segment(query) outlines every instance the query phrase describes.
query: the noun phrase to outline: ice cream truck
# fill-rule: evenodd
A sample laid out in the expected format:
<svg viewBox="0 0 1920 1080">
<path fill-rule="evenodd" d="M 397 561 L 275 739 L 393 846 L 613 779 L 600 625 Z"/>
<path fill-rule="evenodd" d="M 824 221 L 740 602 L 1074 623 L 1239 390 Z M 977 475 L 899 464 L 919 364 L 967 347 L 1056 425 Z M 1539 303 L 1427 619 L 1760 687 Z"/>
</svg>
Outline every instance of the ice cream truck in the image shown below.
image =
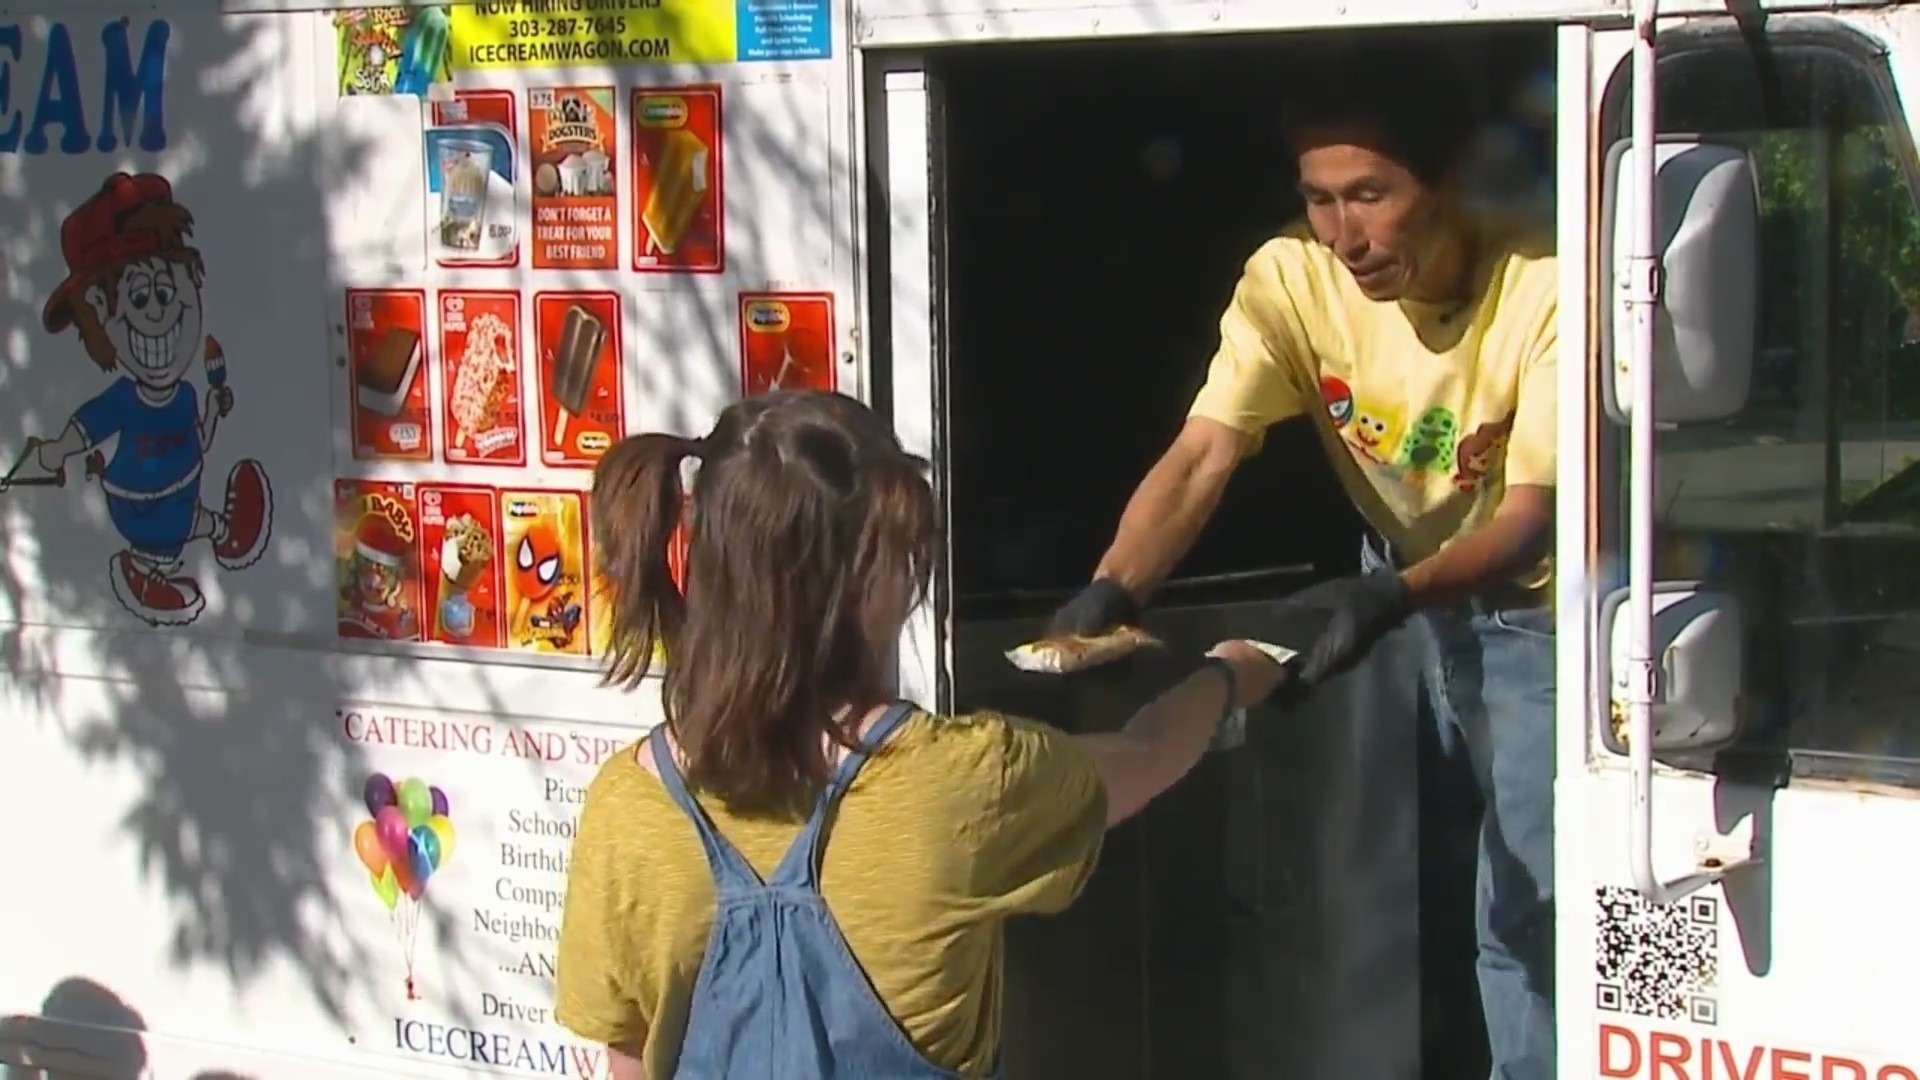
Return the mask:
<svg viewBox="0 0 1920 1080">
<path fill-rule="evenodd" d="M 774 387 L 833 387 L 878 405 L 934 467 L 947 544 L 932 595 L 900 642 L 901 692 L 936 709 L 1008 708 L 1080 731 L 1119 724 L 1153 679 L 1058 680 L 1015 673 L 1001 656 L 1086 578 L 1130 489 L 1181 420 L 1245 256 L 1299 211 L 1271 111 L 1298 59 L 1361 36 L 1413 34 L 1468 73 L 1458 88 L 1487 120 L 1467 160 L 1485 207 L 1551 221 L 1559 258 L 1557 984 L 1560 1076 L 1653 1080 L 1917 1080 L 1912 973 L 1920 959 L 1920 709 L 1920 175 L 1911 117 L 1920 89 L 1920 5 L 1890 0 L 505 0 L 368 6 L 309 0 L 0 1 L 0 382 L 1 811 L 6 822 L 0 1064 L 21 1078 L 606 1077 L 606 1055 L 553 1023 L 552 957 L 574 819 L 593 771 L 659 718 L 655 696 L 602 689 L 594 675 L 606 628 L 584 495 L 599 455 L 630 431 L 702 432 L 727 401 Z M 1420 868 L 1451 855 L 1413 805 L 1414 738 L 1375 706 L 1406 687 L 1332 685 L 1288 711 L 1269 710 L 1143 816 L 1114 832 L 1082 902 L 1062 917 L 1008 926 L 1006 1066 L 1014 1078 L 1473 1076 L 1471 934 Z M 1211 528 L 1147 618 L 1172 655 L 1187 655 L 1355 560 L 1357 526 L 1306 433 L 1282 425 L 1236 480 Z"/>
</svg>

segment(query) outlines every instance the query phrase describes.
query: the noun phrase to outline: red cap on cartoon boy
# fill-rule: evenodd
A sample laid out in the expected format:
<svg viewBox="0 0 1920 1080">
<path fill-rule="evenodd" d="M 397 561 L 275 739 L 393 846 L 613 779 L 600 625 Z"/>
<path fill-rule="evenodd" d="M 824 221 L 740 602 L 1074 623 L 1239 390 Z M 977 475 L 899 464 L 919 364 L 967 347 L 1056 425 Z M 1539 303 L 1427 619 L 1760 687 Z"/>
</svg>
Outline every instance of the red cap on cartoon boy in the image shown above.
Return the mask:
<svg viewBox="0 0 1920 1080">
<path fill-rule="evenodd" d="M 69 271 L 65 280 L 53 291 L 43 310 L 43 324 L 49 333 L 60 333 L 73 324 L 69 303 L 96 275 L 124 261 L 158 255 L 198 254 L 192 248 L 179 245 L 177 235 L 149 228 L 130 227 L 134 212 L 148 205 L 171 205 L 174 201 L 170 182 L 161 175 L 116 173 L 105 180 L 99 191 L 76 208 L 61 224 L 61 246 Z"/>
</svg>

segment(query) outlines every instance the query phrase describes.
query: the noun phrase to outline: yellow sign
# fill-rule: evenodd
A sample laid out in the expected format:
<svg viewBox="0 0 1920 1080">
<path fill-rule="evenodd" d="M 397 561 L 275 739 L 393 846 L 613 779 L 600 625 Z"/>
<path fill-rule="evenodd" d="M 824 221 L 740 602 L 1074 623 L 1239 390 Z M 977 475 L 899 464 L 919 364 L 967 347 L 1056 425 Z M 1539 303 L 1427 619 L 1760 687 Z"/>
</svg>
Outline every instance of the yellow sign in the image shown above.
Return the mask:
<svg viewBox="0 0 1920 1080">
<path fill-rule="evenodd" d="M 451 6 L 451 68 L 455 71 L 724 62 L 738 59 L 735 0 L 481 0 Z"/>
</svg>

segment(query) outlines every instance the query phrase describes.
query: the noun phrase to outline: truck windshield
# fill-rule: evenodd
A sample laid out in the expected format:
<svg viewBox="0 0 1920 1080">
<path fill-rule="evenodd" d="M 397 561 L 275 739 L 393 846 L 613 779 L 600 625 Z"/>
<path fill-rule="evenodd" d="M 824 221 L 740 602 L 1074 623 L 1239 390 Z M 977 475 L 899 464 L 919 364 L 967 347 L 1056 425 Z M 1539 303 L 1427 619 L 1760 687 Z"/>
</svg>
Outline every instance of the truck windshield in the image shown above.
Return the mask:
<svg viewBox="0 0 1920 1080">
<path fill-rule="evenodd" d="M 1920 778 L 1920 724 L 1910 707 L 1920 693 L 1920 213 L 1916 211 L 1912 140 L 1883 61 L 1851 33 L 1838 29 L 1773 35 L 1777 43 L 1758 53 L 1731 28 L 1664 43 L 1658 78 L 1661 131 L 1725 138 L 1748 145 L 1757 164 L 1762 208 L 1760 349 L 1749 407 L 1733 421 L 1663 430 L 1658 439 L 1659 579 L 1703 579 L 1740 597 L 1747 624 L 1747 749 L 1789 750 L 1795 773 L 1897 781 Z M 1608 533 L 1616 556 L 1624 529 L 1624 439 L 1608 431 L 1603 459 L 1613 494 Z M 1624 78 L 1609 99 L 1609 135 L 1624 136 Z"/>
</svg>

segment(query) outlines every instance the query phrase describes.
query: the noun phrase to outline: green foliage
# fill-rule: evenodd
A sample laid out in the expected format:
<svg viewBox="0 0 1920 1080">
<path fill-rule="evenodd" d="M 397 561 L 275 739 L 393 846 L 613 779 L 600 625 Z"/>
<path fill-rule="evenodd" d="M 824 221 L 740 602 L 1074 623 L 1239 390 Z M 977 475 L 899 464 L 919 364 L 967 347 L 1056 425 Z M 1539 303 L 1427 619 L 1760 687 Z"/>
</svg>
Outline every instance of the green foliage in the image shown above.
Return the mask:
<svg viewBox="0 0 1920 1080">
<path fill-rule="evenodd" d="M 1806 338 L 1821 328 L 1812 318 L 1824 311 L 1841 418 L 1843 422 L 1920 420 L 1920 378 L 1909 374 L 1916 366 L 1904 343 L 1920 334 L 1920 211 L 1900 157 L 1907 152 L 1899 132 L 1885 125 L 1862 125 L 1843 132 L 1807 128 L 1761 132 L 1751 139 L 1760 177 L 1763 223 L 1763 349 L 1798 352 L 1816 344 Z M 1794 398 L 1791 369 L 1772 374 L 1789 381 L 1780 387 L 1783 405 Z M 1828 289 L 1822 288 L 1822 269 L 1833 276 Z"/>
</svg>

